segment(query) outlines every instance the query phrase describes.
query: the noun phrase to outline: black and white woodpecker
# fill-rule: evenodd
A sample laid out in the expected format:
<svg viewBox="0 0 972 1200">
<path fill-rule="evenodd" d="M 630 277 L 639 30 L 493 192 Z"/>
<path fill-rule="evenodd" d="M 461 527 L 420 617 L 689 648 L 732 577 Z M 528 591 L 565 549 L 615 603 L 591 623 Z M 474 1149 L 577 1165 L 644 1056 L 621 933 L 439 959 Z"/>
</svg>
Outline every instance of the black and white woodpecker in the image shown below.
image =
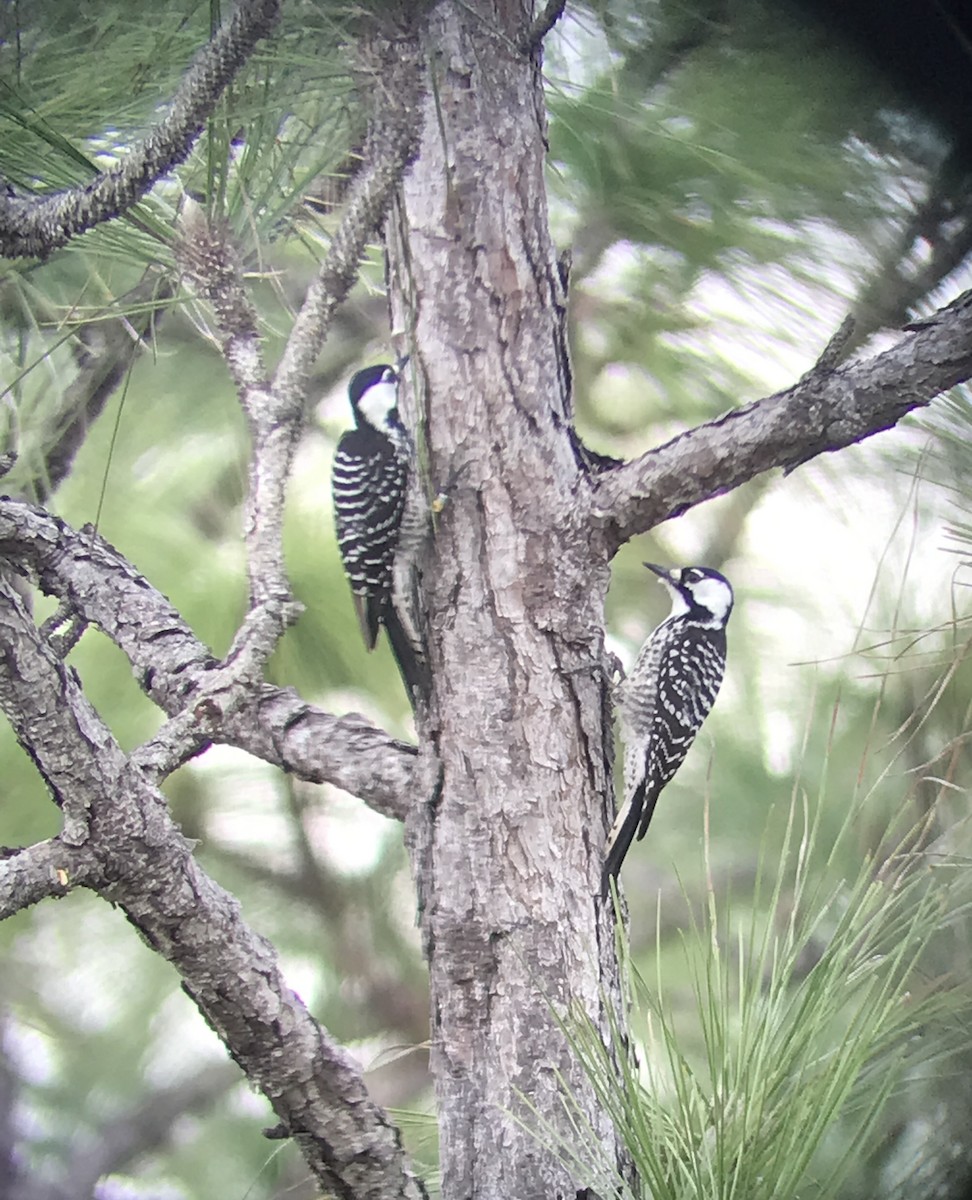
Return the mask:
<svg viewBox="0 0 972 1200">
<path fill-rule="evenodd" d="M 349 382 L 349 397 L 356 427 L 342 434 L 335 453 L 332 476 L 332 492 L 339 549 L 350 585 L 358 618 L 367 648 L 374 650 L 381 626 L 385 627 L 406 686 L 414 701 L 416 689 L 424 696 L 427 689 L 425 661 L 410 609 L 411 593 L 411 563 L 402 560 L 416 553 L 428 517 L 414 512 L 413 494 L 419 496 L 419 488 L 409 488 L 415 459 L 412 442 L 398 415 L 398 376 L 393 366 L 381 364 L 358 371 Z"/>
<path fill-rule="evenodd" d="M 608 839 L 602 882 L 602 897 L 609 895 L 611 877 L 616 878 L 633 838 L 645 836 L 660 793 L 679 768 L 713 704 L 722 681 L 726 659 L 726 626 L 734 603 L 731 584 L 716 570 L 695 566 L 672 570 L 645 562 L 672 594 L 672 610 L 641 647 L 632 671 L 618 687 L 617 696 L 624 750 L 624 799 Z"/>
</svg>

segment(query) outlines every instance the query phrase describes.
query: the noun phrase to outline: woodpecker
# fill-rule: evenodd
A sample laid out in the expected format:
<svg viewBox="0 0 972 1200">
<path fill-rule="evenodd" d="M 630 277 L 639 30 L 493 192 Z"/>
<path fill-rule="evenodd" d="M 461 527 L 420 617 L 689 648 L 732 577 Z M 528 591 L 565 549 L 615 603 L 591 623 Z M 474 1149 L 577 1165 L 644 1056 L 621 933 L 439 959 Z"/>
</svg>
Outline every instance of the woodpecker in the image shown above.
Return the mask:
<svg viewBox="0 0 972 1200">
<path fill-rule="evenodd" d="M 616 878 L 633 838 L 644 838 L 660 793 L 679 768 L 713 704 L 722 681 L 726 658 L 726 626 L 734 603 L 731 584 L 716 570 L 696 566 L 672 570 L 645 562 L 672 594 L 672 610 L 641 647 L 631 674 L 619 685 L 617 698 L 624 746 L 624 800 L 608 838 L 602 881 L 602 897 L 608 897 L 611 877 Z"/>
<path fill-rule="evenodd" d="M 422 654 L 410 620 L 395 611 L 396 569 L 414 455 L 411 441 L 399 417 L 397 402 L 398 375 L 391 365 L 381 364 L 358 371 L 349 382 L 349 398 L 356 426 L 341 436 L 335 453 L 332 476 L 332 490 L 338 543 L 366 646 L 372 651 L 384 624 L 409 693 L 425 685 Z M 412 537 L 410 551 L 416 550 Z"/>
</svg>

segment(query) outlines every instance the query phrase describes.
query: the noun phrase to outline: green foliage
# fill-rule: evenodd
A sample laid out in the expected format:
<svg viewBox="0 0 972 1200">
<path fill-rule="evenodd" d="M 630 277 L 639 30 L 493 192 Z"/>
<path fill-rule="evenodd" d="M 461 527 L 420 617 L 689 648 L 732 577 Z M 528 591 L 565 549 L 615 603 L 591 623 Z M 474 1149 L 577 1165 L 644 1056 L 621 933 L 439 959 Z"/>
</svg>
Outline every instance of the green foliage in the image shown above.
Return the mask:
<svg viewBox="0 0 972 1200">
<path fill-rule="evenodd" d="M 600 1192 L 672 1200 L 693 1197 L 836 1197 L 849 1195 L 848 1182 L 877 1135 L 887 1099 L 915 1066 L 965 1046 L 959 1032 L 971 1016 L 966 967 L 937 980 L 929 972 L 929 947 L 967 924 L 968 878 L 961 861 L 903 851 L 880 863 L 866 857 L 850 880 L 834 869 L 836 850 L 820 837 L 819 815 L 792 807 L 782 847 L 765 845 L 755 889 L 743 899 L 708 886 L 702 920 L 683 931 L 679 952 L 691 992 L 689 1001 L 672 982 L 659 946 L 656 975 L 649 986 L 634 967 L 622 937 L 618 941 L 637 1048 L 619 1028 L 606 1048 L 586 1015 L 574 1012 L 564 1027 L 606 1111 L 619 1129 L 643 1186 L 634 1190 L 596 1155 L 597 1144 L 585 1137 L 569 1156 L 572 1168 Z M 860 813 L 853 813 L 842 833 L 848 835 Z"/>
<path fill-rule="evenodd" d="M 970 450 L 972 443 L 972 393 L 967 386 L 954 389 L 937 403 L 928 417 L 918 424 L 932 436 L 924 466 L 926 476 L 947 491 L 950 507 L 950 519 L 947 531 L 952 551 L 967 558 L 972 554 L 972 494 L 968 488 Z"/>
<path fill-rule="evenodd" d="M 596 19 L 577 16 L 547 60 L 551 94 L 551 186 L 561 238 L 573 246 L 574 346 L 582 421 L 612 432 L 606 451 L 623 455 L 645 446 L 627 435 L 663 418 L 688 425 L 789 380 L 831 333 L 862 282 L 898 250 L 894 239 L 945 152 L 945 138 L 925 123 L 851 50 L 841 47 L 827 29 L 803 17 L 799 7 L 752 0 L 734 6 L 605 0 L 588 5 Z"/>
<path fill-rule="evenodd" d="M 352 106 L 348 59 L 340 54 L 346 12 L 339 6 L 317 6 L 289 14 L 277 37 L 260 48 L 245 71 L 229 86 L 177 183 L 160 186 L 128 217 L 94 231 L 63 255 L 117 252 L 125 261 L 171 265 L 172 225 L 183 189 L 198 194 L 213 216 L 227 221 L 252 252 L 277 233 L 321 175 L 338 167 L 347 153 Z M 133 20 L 132 4 L 114 0 L 91 7 L 55 3 L 18 11 L 17 37 L 7 40 L 0 58 L 0 173 L 19 187 L 38 194 L 88 180 L 97 169 L 118 159 L 153 123 L 219 16 L 218 10 L 174 0 L 165 4 L 137 4 L 138 20 Z"/>
<path fill-rule="evenodd" d="M 568 1021 L 571 1034 L 643 1174 L 647 1196 L 961 1196 L 969 1173 L 968 1128 L 969 913 L 967 835 L 972 765 L 968 750 L 972 687 L 968 606 L 959 573 L 949 594 L 948 570 L 934 544 L 942 512 L 931 483 L 917 479 L 913 465 L 880 561 L 864 613 L 844 625 L 844 648 L 832 658 L 847 560 L 810 543 L 803 553 L 826 572 L 810 593 L 781 573 L 773 579 L 778 608 L 750 585 L 730 627 L 730 677 L 696 749 L 664 795 L 644 848 L 629 856 L 623 877 L 631 910 L 631 951 L 620 950 L 630 969 L 637 1057 L 629 1058 L 620 1037 L 606 1050 L 579 1013 Z M 968 439 L 958 436 L 923 452 L 920 464 L 926 478 L 954 486 L 967 476 Z M 734 582 L 756 579 L 800 530 L 785 526 L 729 569 Z M 617 1183 L 588 1138 L 572 1162 L 600 1194 L 612 1194 Z M 795 615 L 810 623 L 818 662 L 795 667 L 774 659 L 781 649 L 792 661 Z M 791 714 L 790 749 L 771 769 L 765 718 Z M 867 488 L 849 512 L 856 543 L 867 542 L 859 517 Z M 951 404 L 929 422 L 957 432 Z M 662 615 L 653 610 L 643 617 L 648 628 Z M 655 545 L 633 558 L 658 557 Z"/>
</svg>

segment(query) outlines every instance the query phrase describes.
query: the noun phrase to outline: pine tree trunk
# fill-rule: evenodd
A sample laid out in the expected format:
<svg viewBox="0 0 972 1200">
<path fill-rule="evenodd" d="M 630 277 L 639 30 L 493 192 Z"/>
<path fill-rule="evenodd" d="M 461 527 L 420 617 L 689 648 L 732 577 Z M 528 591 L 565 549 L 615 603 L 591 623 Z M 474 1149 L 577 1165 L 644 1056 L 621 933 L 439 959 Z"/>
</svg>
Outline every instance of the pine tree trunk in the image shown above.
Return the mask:
<svg viewBox="0 0 972 1200">
<path fill-rule="evenodd" d="M 605 1028 L 604 996 L 616 992 L 612 926 L 596 901 L 610 790 L 610 732 L 605 719 L 605 679 L 590 667 L 601 656 L 608 553 L 582 521 L 591 484 L 579 468 L 568 436 L 570 396 L 564 329 L 565 295 L 548 229 L 544 177 L 544 117 L 538 63 L 517 47 L 531 21 L 529 7 L 507 0 L 440 4 L 431 17 L 430 87 L 423 143 L 389 227 L 389 275 L 393 316 L 411 351 L 408 400 L 421 416 L 430 485 L 449 494 L 426 562 L 424 589 L 435 697 L 420 731 L 426 789 L 408 832 L 432 987 L 432 1059 L 439 1109 L 443 1194 L 447 1199 L 536 1200 L 573 1196 L 591 1181 L 574 1177 L 524 1124 L 577 1141 L 559 1098 L 557 1075 L 564 1079 L 603 1146 L 612 1147 L 613 1132 L 572 1060 L 555 1018 L 574 1001 Z"/>
</svg>

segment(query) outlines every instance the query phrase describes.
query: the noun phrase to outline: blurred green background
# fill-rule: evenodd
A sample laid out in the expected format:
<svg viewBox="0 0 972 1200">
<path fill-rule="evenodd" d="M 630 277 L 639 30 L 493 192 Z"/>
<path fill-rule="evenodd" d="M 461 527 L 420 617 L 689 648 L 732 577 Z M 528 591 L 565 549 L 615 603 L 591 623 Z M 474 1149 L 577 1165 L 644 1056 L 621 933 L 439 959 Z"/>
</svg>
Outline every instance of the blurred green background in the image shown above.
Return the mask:
<svg viewBox="0 0 972 1200">
<path fill-rule="evenodd" d="M 765 3 L 675 5 L 667 0 L 608 0 L 572 7 L 546 45 L 551 219 L 558 244 L 572 249 L 570 327 L 579 429 L 594 450 L 629 458 L 695 424 L 789 384 L 811 367 L 846 312 L 856 313 L 855 354 L 882 348 L 909 314 L 928 312 L 968 285 L 972 224 L 968 165 L 942 108 L 914 95 L 805 7 Z M 760 478 L 626 546 L 616 559 L 607 615 L 612 648 L 627 662 L 666 609 L 641 561 L 700 562 L 723 569 L 736 587 L 727 682 L 701 737 L 624 868 L 634 965 L 663 987 L 686 1056 L 705 1054 L 684 933 L 714 902 L 769 925 L 787 910 L 786 887 L 773 900 L 758 883 L 782 854 L 792 811 L 817 823 L 811 877 L 825 891 L 879 872 L 900 832 L 922 825 L 909 844 L 960 870 L 969 860 L 971 400 L 960 390 L 894 432 L 796 471 Z M 45 263 L 11 262 L 0 267 L 0 448 L 20 455 L 3 489 L 44 502 L 75 526 L 92 521 L 173 603 L 217 654 L 228 647 L 246 599 L 239 521 L 248 442 L 205 307 L 181 290 L 174 271 L 173 229 L 188 194 L 235 233 L 257 301 L 272 362 L 326 246 L 364 119 L 347 66 L 361 11 L 327 3 L 286 5 L 283 26 L 229 90 L 190 160 L 125 219 L 86 235 Z M 103 902 L 77 893 L 0 925 L 0 1111 L 12 1111 L 20 1155 L 36 1179 L 75 1179 L 74 1197 L 90 1196 L 106 1128 L 132 1137 L 101 1169 L 113 1173 L 99 1196 L 295 1198 L 316 1195 L 296 1151 L 259 1136 L 271 1114 L 241 1081 L 166 965 Z M 305 785 L 231 750 L 214 748 L 170 778 L 165 789 L 205 868 L 240 898 L 247 920 L 278 946 L 295 989 L 366 1067 L 376 1099 L 397 1109 L 419 1162 L 435 1164 L 426 1061 L 427 995 L 401 830 L 334 788 Z M 41 1 L 0 15 L 0 175 L 37 193 L 85 179 L 144 130 L 221 13 L 206 4 Z M 329 456 L 349 418 L 344 386 L 354 368 L 390 354 L 378 249 L 318 361 L 314 406 L 296 464 L 287 521 L 288 569 L 305 611 L 272 660 L 272 677 L 334 712 L 358 711 L 408 737 L 409 711 L 387 650 L 365 655 L 337 555 L 329 506 Z M 905 1071 L 864 1141 L 838 1118 L 799 1194 L 822 1195 L 818 1180 L 852 1143 L 855 1165 L 832 1194 L 849 1197 L 965 1195 L 972 1152 L 968 1038 L 944 1021 Z M 147 739 L 160 723 L 119 652 L 93 630 L 70 655 L 93 702 L 125 748 Z M 11 847 L 55 834 L 59 815 L 6 726 L 0 732 L 0 842 Z M 968 993 L 969 935 L 961 902 L 947 903 L 915 976 Z M 123 364 L 122 378 L 65 474 L 57 456 L 100 354 Z M 154 322 L 143 353 L 131 347 L 152 312 Z"/>
</svg>

